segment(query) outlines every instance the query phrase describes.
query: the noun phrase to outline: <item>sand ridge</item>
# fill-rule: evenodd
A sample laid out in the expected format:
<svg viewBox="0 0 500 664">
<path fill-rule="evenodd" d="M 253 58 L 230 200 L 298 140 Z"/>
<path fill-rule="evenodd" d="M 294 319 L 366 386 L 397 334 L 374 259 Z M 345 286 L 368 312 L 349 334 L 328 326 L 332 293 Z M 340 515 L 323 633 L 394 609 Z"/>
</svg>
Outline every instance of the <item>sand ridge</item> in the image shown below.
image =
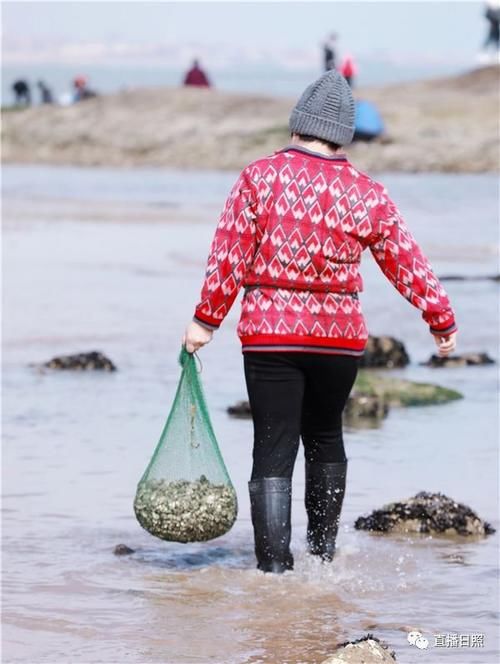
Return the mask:
<svg viewBox="0 0 500 664">
<path fill-rule="evenodd" d="M 3 162 L 93 166 L 133 167 L 138 166 L 198 169 L 222 169 L 239 170 L 252 160 L 271 153 L 289 142 L 288 117 L 295 100 L 250 94 L 235 94 L 214 89 L 144 88 L 105 95 L 68 107 L 48 106 L 2 112 L 2 142 Z M 356 97 L 377 103 L 385 122 L 389 140 L 372 144 L 354 144 L 348 151 L 351 159 L 360 170 L 418 172 L 485 172 L 499 170 L 499 154 L 500 66 L 482 68 L 452 77 L 355 90 Z"/>
</svg>

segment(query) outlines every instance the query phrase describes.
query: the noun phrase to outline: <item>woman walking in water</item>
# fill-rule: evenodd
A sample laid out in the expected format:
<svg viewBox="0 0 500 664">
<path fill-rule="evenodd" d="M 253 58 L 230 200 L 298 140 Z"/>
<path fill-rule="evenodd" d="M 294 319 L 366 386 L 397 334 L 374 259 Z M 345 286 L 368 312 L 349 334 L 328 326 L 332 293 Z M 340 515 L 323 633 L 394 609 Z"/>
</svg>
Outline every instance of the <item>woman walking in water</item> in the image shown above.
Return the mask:
<svg viewBox="0 0 500 664">
<path fill-rule="evenodd" d="M 266 572 L 280 573 L 293 568 L 293 556 L 290 550 L 291 526 L 291 479 L 301 437 L 305 455 L 305 505 L 308 517 L 307 538 L 309 552 L 328 562 L 333 558 L 346 481 L 347 462 L 342 435 L 342 410 L 351 391 L 368 336 L 358 296 L 363 287 L 359 270 L 362 251 L 368 247 L 384 273 L 402 295 L 421 312 L 442 357 L 455 350 L 456 324 L 448 297 L 384 187 L 356 169 L 341 149 L 353 140 L 355 105 L 349 85 L 337 71 L 329 71 L 307 88 L 292 111 L 289 122 L 291 145 L 248 165 L 241 173 L 227 200 L 212 241 L 200 300 L 182 341 L 189 353 L 207 344 L 227 314 L 241 286 L 245 289 L 237 332 L 242 343 L 244 369 L 254 428 L 253 464 L 249 488 L 257 567 Z"/>
</svg>

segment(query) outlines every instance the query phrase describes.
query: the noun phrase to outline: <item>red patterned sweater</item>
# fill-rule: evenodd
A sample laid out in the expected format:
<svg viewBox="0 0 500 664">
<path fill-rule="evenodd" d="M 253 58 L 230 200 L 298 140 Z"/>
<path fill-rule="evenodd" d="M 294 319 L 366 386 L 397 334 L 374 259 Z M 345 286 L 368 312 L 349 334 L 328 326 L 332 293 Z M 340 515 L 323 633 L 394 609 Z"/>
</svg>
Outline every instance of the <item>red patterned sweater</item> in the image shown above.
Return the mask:
<svg viewBox="0 0 500 664">
<path fill-rule="evenodd" d="M 385 275 L 408 301 L 420 310 L 432 333 L 447 336 L 457 329 L 448 297 L 384 187 L 356 169 L 343 154 L 330 157 L 296 146 L 290 146 L 270 156 L 253 162 L 242 171 L 227 200 L 212 241 L 200 301 L 195 309 L 194 320 L 212 329 L 219 327 L 229 310 L 240 288 L 245 287 L 240 318 L 237 329 L 244 351 L 290 350 L 362 355 L 366 344 L 368 333 L 358 297 L 364 286 L 359 270 L 362 251 L 368 247 Z"/>
</svg>

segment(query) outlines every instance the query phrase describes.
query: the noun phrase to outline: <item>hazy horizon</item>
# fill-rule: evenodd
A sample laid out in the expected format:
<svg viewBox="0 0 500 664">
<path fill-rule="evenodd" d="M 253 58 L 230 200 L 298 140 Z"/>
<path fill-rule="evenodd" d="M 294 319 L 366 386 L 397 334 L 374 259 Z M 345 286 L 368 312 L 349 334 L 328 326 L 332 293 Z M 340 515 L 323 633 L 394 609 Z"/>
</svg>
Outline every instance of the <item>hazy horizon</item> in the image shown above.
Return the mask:
<svg viewBox="0 0 500 664">
<path fill-rule="evenodd" d="M 33 62 L 88 63 L 134 62 L 148 64 L 159 62 L 176 66 L 198 55 L 212 68 L 219 69 L 237 65 L 273 64 L 292 69 L 312 67 L 321 59 L 321 44 L 328 33 L 335 31 L 339 34 L 338 47 L 340 52 L 349 52 L 360 58 L 374 57 L 378 60 L 403 64 L 468 62 L 477 54 L 486 29 L 481 2 L 400 2 L 66 2 L 2 2 L 3 36 L 3 62 L 10 65 Z"/>
<path fill-rule="evenodd" d="M 330 32 L 337 31 L 339 57 L 348 52 L 354 55 L 359 65 L 358 85 L 382 84 L 449 74 L 474 67 L 486 28 L 482 2 L 183 2 L 3 2 L 2 81 L 2 104 L 11 99 L 10 85 L 15 78 L 24 77 L 32 83 L 42 77 L 59 95 L 68 91 L 74 74 L 85 73 L 99 92 L 110 92 L 127 87 L 169 85 L 179 85 L 183 73 L 194 57 L 199 57 L 217 88 L 228 90 L 293 96 L 322 70 L 322 43 Z"/>
</svg>

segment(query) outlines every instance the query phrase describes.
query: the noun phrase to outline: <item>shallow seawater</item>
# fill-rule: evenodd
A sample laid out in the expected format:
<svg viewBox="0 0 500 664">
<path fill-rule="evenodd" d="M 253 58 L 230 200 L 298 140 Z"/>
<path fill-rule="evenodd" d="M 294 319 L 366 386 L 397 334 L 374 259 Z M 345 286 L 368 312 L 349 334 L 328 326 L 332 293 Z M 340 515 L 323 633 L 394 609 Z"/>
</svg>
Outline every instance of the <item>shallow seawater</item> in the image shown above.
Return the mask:
<svg viewBox="0 0 500 664">
<path fill-rule="evenodd" d="M 404 663 L 492 664 L 497 661 L 497 536 L 476 540 L 374 535 L 353 530 L 355 517 L 421 490 L 440 491 L 470 506 L 498 529 L 498 387 L 496 366 L 436 370 L 418 365 L 433 352 L 433 342 L 418 314 L 388 284 L 369 255 L 364 258 L 365 291 L 362 300 L 371 333 L 393 335 L 405 341 L 413 363 L 394 374 L 421 381 L 432 381 L 462 391 L 465 399 L 443 406 L 394 410 L 379 428 L 347 431 L 348 479 L 337 557 L 332 565 L 322 565 L 305 554 L 303 458 L 299 453 L 293 485 L 293 546 L 296 570 L 279 577 L 256 572 L 246 483 L 250 472 L 252 427 L 249 421 L 228 418 L 225 407 L 246 396 L 240 347 L 235 333 L 239 304 L 235 306 L 211 344 L 201 351 L 202 377 L 215 431 L 238 494 L 240 510 L 236 525 L 226 536 L 205 544 L 183 545 L 160 542 L 140 529 L 131 509 L 136 485 L 152 453 L 171 404 L 179 375 L 180 338 L 197 299 L 216 214 L 236 174 L 7 167 L 4 172 L 3 570 L 3 662 L 72 663 L 320 663 L 338 642 L 371 632 L 387 641 Z M 498 271 L 497 183 L 494 176 L 389 175 L 384 179 L 439 274 L 492 274 Z M 490 281 L 444 282 L 458 315 L 460 351 L 486 351 L 498 360 L 498 284 Z M 42 373 L 27 365 L 61 354 L 99 349 L 120 367 L 116 374 Z M 442 648 L 433 646 L 435 634 L 485 634 L 483 648 Z M 420 629 L 431 643 L 425 654 L 406 642 L 409 629 Z M 123 542 L 137 551 L 129 557 L 113 556 L 114 545 Z M 122 210 L 134 205 L 134 222 L 122 223 Z"/>
</svg>

